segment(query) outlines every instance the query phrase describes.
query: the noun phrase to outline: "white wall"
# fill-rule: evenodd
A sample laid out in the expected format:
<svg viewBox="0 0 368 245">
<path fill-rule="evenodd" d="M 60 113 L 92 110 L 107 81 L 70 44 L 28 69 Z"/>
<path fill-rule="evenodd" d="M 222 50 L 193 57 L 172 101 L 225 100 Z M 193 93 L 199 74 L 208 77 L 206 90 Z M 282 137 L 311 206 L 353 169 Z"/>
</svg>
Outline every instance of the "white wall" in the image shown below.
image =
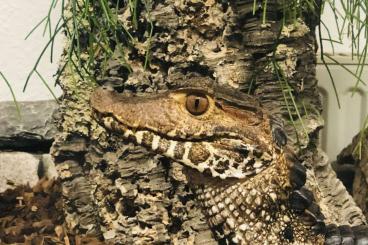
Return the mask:
<svg viewBox="0 0 368 245">
<path fill-rule="evenodd" d="M 321 133 L 321 143 L 322 149 L 326 151 L 331 161 L 335 160 L 338 153 L 351 142 L 352 138 L 357 134 L 362 127 L 365 118 L 368 114 L 368 86 L 359 86 L 355 93 L 353 93 L 356 82 L 356 78 L 349 74 L 339 66 L 335 64 L 329 65 L 339 97 L 341 108 L 338 107 L 337 99 L 333 90 L 333 86 L 326 69 L 321 63 L 317 68 L 319 86 L 324 105 L 324 110 L 323 115 L 325 122 L 325 127 Z M 357 66 L 347 57 L 335 56 L 339 61 L 346 64 L 346 67 L 354 71 Z M 365 71 L 363 73 L 363 80 L 368 81 L 368 67 L 365 67 Z"/>
<path fill-rule="evenodd" d="M 34 74 L 25 93 L 21 92 L 28 74 L 31 70 L 44 46 L 49 41 L 47 37 L 42 37 L 43 28 L 38 29 L 26 42 L 24 38 L 29 31 L 47 14 L 51 0 L 12 0 L 10 1 L 2 1 L 0 8 L 0 70 L 8 78 L 12 85 L 19 100 L 40 100 L 53 98 L 38 77 Z M 367 113 L 367 88 L 362 88 L 357 96 L 351 97 L 348 91 L 353 85 L 355 80 L 340 67 L 336 66 L 331 67 L 342 104 L 342 108 L 338 109 L 336 101 L 329 78 L 324 67 L 320 65 L 317 69 L 317 75 L 320 82 L 320 86 L 325 104 L 325 111 L 324 116 L 326 120 L 326 128 L 323 132 L 322 146 L 327 152 L 332 161 L 338 152 L 346 145 L 350 142 L 352 137 L 356 134 L 361 126 L 363 118 Z M 49 60 L 49 52 L 46 53 L 39 66 L 39 71 L 52 86 L 54 82 L 53 76 L 57 69 L 57 62 L 62 50 L 62 39 L 59 35 L 55 43 L 54 54 L 54 62 L 52 65 Z M 323 18 L 331 33 L 336 35 L 333 37 L 337 39 L 335 23 L 332 13 L 327 9 Z M 1 78 L 0 81 L 0 101 L 11 100 L 10 92 Z M 348 41 L 343 44 L 335 46 L 336 54 L 349 54 L 351 49 Z M 60 3 L 57 9 L 52 16 L 52 22 L 54 26 L 60 16 Z M 354 67 L 354 62 L 349 59 L 339 57 L 350 67 Z M 325 42 L 325 51 L 332 53 L 332 49 L 328 42 Z M 60 89 L 52 88 L 56 93 L 60 95 Z M 368 81 L 368 73 L 366 72 L 363 79 Z M 323 29 L 324 37 L 328 33 Z"/>
<path fill-rule="evenodd" d="M 16 94 L 18 100 L 42 100 L 51 98 L 50 94 L 37 75 L 34 74 L 25 93 L 21 92 L 29 72 L 31 71 L 40 53 L 48 41 L 48 36 L 42 37 L 43 30 L 43 26 L 35 32 L 26 40 L 23 40 L 29 32 L 39 21 L 46 16 L 51 0 L 14 0 L 6 1 L 2 0 L 0 6 L 0 70 L 7 78 L 11 84 Z M 46 52 L 44 57 L 40 62 L 38 70 L 55 92 L 60 95 L 60 89 L 53 87 L 54 81 L 53 76 L 57 69 L 57 63 L 62 51 L 62 39 L 60 34 L 55 43 L 54 52 L 54 63 L 50 64 L 50 52 Z M 0 101 L 8 100 L 12 99 L 9 91 L 4 81 L 0 78 Z M 60 16 L 60 3 L 52 16 L 52 24 L 56 25 L 57 21 Z"/>
<path fill-rule="evenodd" d="M 327 58 L 325 58 L 329 65 L 335 84 L 341 104 L 341 108 L 339 108 L 332 84 L 331 80 L 324 65 L 320 62 L 317 68 L 317 77 L 319 81 L 319 86 L 324 105 L 324 111 L 323 116 L 325 120 L 325 127 L 321 133 L 321 146 L 327 153 L 331 161 L 335 160 L 338 153 L 351 142 L 352 138 L 357 134 L 362 127 L 365 118 L 368 114 L 368 97 L 367 99 L 368 90 L 368 86 L 359 86 L 357 91 L 353 96 L 353 91 L 357 80 L 340 66 L 331 61 Z M 352 71 L 355 72 L 357 68 L 357 60 L 351 59 L 351 42 L 347 36 L 347 30 L 343 39 L 343 44 L 334 44 L 334 50 L 329 41 L 323 41 L 324 52 L 334 55 L 333 57 Z M 322 19 L 326 26 L 321 29 L 323 38 L 329 38 L 326 28 L 327 27 L 333 40 L 338 40 L 339 38 L 334 16 L 330 8 L 326 6 Z M 368 83 L 368 64 L 365 64 L 362 80 Z M 334 1 L 338 9 L 343 10 L 338 1 Z M 363 35 L 360 39 L 362 45 L 367 41 Z M 341 17 L 338 25 L 342 25 Z"/>
<path fill-rule="evenodd" d="M 333 19 L 335 18 L 333 13 L 330 7 L 326 6 L 326 8 L 325 8 L 322 16 L 322 20 L 325 24 L 325 26 L 321 24 L 322 37 L 325 38 L 329 38 L 328 32 L 329 31 L 330 34 L 333 40 L 339 40 L 338 31 L 335 20 Z M 334 43 L 335 53 L 337 55 L 343 55 L 350 54 L 351 52 L 351 48 L 349 39 L 346 35 L 344 39 L 343 37 L 343 44 L 340 44 Z M 324 48 L 324 52 L 331 53 L 332 55 L 333 51 L 333 50 L 329 41 L 324 41 L 323 44 Z M 339 23 L 341 24 L 341 20 Z M 338 2 L 340 1 L 335 1 Z"/>
</svg>

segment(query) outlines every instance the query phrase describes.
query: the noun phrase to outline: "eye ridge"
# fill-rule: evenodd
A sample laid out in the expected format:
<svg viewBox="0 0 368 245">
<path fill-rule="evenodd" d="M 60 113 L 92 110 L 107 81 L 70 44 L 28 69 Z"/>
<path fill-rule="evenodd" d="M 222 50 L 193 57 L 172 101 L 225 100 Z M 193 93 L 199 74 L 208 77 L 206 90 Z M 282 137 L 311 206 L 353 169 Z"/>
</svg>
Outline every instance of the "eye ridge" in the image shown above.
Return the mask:
<svg viewBox="0 0 368 245">
<path fill-rule="evenodd" d="M 203 94 L 193 93 L 186 95 L 186 101 L 185 103 L 187 111 L 193 115 L 198 116 L 204 114 L 207 110 L 209 106 L 209 102 L 207 96 Z"/>
</svg>

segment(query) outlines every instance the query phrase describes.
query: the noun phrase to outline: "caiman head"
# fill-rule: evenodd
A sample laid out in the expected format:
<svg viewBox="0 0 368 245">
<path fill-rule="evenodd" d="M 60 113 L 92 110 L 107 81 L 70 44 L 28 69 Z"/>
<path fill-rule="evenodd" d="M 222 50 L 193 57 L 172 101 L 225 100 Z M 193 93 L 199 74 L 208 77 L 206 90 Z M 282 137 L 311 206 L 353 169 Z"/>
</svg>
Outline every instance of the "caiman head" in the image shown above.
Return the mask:
<svg viewBox="0 0 368 245">
<path fill-rule="evenodd" d="M 237 92 L 232 89 L 215 85 L 210 86 L 201 84 L 196 86 L 190 86 L 151 95 L 130 97 L 122 95 L 106 88 L 99 88 L 91 95 L 91 104 L 97 119 L 107 128 L 114 132 L 120 133 L 123 137 L 196 170 L 214 177 L 243 179 L 259 173 L 276 162 L 281 153 L 280 147 L 286 143 L 286 137 L 280 127 L 272 127 L 272 117 L 263 109 L 255 98 L 246 94 Z"/>
<path fill-rule="evenodd" d="M 104 127 L 128 140 L 189 167 L 185 168 L 189 183 L 193 184 L 199 202 L 211 228 L 221 230 L 218 239 L 225 239 L 241 244 L 336 244 L 334 233 L 325 232 L 324 217 L 312 193 L 304 186 L 306 179 L 306 169 L 298 160 L 291 151 L 286 148 L 286 137 L 279 120 L 267 112 L 254 97 L 221 86 L 197 84 L 165 92 L 142 96 L 126 96 L 105 88 L 99 88 L 91 95 L 91 103 L 95 117 Z M 353 236 L 345 235 L 350 241 Z M 219 181 L 218 177 L 227 181 Z"/>
</svg>

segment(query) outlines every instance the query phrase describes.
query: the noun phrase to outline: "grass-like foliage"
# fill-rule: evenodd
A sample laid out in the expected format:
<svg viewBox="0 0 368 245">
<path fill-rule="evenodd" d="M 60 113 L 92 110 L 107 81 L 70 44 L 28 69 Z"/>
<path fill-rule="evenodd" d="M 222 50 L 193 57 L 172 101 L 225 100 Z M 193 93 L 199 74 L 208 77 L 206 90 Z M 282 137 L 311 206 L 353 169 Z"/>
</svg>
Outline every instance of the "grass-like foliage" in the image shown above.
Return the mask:
<svg viewBox="0 0 368 245">
<path fill-rule="evenodd" d="M 14 92 L 11 86 L 9 81 L 8 80 L 2 72 L 0 72 L 0 79 L 1 77 L 9 89 L 10 92 L 12 96 L 16 109 L 17 114 L 19 119 L 21 119 L 21 113 L 19 104 L 17 100 Z"/>
<path fill-rule="evenodd" d="M 44 35 L 48 35 L 49 39 L 28 76 L 23 89 L 25 91 L 31 78 L 35 73 L 55 97 L 45 81 L 37 71 L 38 66 L 48 48 L 52 51 L 56 35 L 63 31 L 66 36 L 68 47 L 65 62 L 59 70 L 56 78 L 56 82 L 67 67 L 71 68 L 83 80 L 91 83 L 95 83 L 98 76 L 104 75 L 107 67 L 108 61 L 113 56 L 118 59 L 121 65 L 131 72 L 131 68 L 124 59 L 125 47 L 133 47 L 139 42 L 148 42 L 144 63 L 146 69 L 150 62 L 149 50 L 151 37 L 153 33 L 153 24 L 149 17 L 150 0 L 141 1 L 137 0 L 131 0 L 127 1 L 121 0 L 114 1 L 104 0 L 52 0 L 47 16 L 42 19 L 30 32 L 26 37 L 26 39 L 38 28 L 43 28 Z M 119 20 L 119 11 L 121 7 L 126 1 L 128 3 L 131 16 L 130 28 L 129 29 L 123 21 Z M 139 25 L 139 13 L 143 11 L 146 13 L 146 40 L 141 40 L 135 35 L 142 26 Z M 51 14 L 57 9 L 61 9 L 61 14 L 54 29 L 52 28 L 51 19 Z M 51 52 L 50 60 L 53 61 L 53 52 Z"/>
<path fill-rule="evenodd" d="M 364 121 L 362 129 L 361 129 L 359 134 L 359 138 L 355 147 L 353 151 L 353 153 L 357 159 L 362 159 L 363 155 L 363 150 L 365 149 L 363 145 L 366 141 L 367 142 L 368 126 L 368 117 L 366 117 Z"/>
<path fill-rule="evenodd" d="M 49 11 L 45 17 L 31 30 L 26 39 L 38 28 L 43 28 L 44 35 L 48 34 L 49 39 L 25 82 L 24 91 L 28 85 L 28 81 L 37 69 L 39 63 L 49 47 L 51 51 L 50 60 L 53 61 L 53 47 L 55 38 L 58 33 L 64 30 L 69 42 L 67 62 L 58 74 L 62 73 L 64 68 L 71 63 L 78 73 L 91 81 L 95 81 L 95 74 L 90 74 L 96 67 L 96 60 L 103 56 L 103 60 L 98 62 L 102 64 L 99 68 L 102 74 L 106 67 L 106 63 L 116 50 L 124 54 L 124 47 L 133 46 L 140 41 L 132 32 L 132 28 L 127 28 L 125 23 L 118 19 L 120 6 L 127 3 L 131 14 L 131 24 L 133 31 L 138 31 L 140 12 L 145 12 L 147 39 L 151 39 L 153 32 L 153 24 L 149 16 L 149 12 L 152 4 L 151 0 L 51 0 Z M 364 83 L 362 77 L 367 51 L 367 38 L 363 44 L 361 37 L 367 37 L 368 26 L 367 9 L 368 2 L 361 0 L 282 0 L 277 2 L 283 15 L 283 24 L 290 24 L 307 15 L 319 22 L 320 55 L 329 72 L 326 60 L 340 65 L 348 72 L 356 77 L 356 87 Z M 337 43 L 342 43 L 347 36 L 351 42 L 351 55 L 358 60 L 357 70 L 353 71 L 343 64 L 339 64 L 332 56 L 324 52 L 322 41 L 329 41 L 332 47 Z M 333 39 L 326 24 L 320 19 L 325 8 L 330 8 L 335 17 L 338 34 L 338 40 Z M 253 5 L 254 15 L 258 9 L 262 9 L 262 23 L 266 24 L 269 0 L 254 0 Z M 50 15 L 57 9 L 61 9 L 61 16 L 53 30 Z M 147 68 L 149 61 L 150 45 L 147 45 L 146 56 L 143 67 Z M 126 62 L 123 55 L 119 55 L 120 63 L 131 71 L 131 69 Z M 327 31 L 328 37 L 321 36 L 323 27 Z M 332 83 L 334 78 L 330 75 Z M 56 8 L 59 4 L 62 8 Z M 337 100 L 338 95 L 335 89 Z M 342 7 L 337 8 L 338 4 Z"/>
</svg>

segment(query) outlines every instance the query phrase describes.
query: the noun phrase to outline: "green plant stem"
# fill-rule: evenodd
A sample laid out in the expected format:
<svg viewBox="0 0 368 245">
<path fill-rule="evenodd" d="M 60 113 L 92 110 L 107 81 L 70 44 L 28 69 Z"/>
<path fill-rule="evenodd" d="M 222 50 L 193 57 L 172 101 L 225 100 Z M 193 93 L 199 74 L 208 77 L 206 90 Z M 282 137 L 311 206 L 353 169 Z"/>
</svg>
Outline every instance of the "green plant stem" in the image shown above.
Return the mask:
<svg viewBox="0 0 368 245">
<path fill-rule="evenodd" d="M 46 81 L 40 73 L 36 70 L 35 71 L 35 72 L 38 76 L 49 91 L 52 95 L 54 99 L 58 104 L 59 102 L 59 101 L 54 93 Z"/>
<path fill-rule="evenodd" d="M 2 77 L 5 82 L 5 83 L 9 89 L 12 96 L 13 101 L 15 105 L 17 113 L 19 120 L 23 119 L 22 118 L 19 104 L 17 100 L 14 92 L 11 86 L 9 81 L 7 79 L 2 72 L 0 72 L 0 76 Z"/>
</svg>

